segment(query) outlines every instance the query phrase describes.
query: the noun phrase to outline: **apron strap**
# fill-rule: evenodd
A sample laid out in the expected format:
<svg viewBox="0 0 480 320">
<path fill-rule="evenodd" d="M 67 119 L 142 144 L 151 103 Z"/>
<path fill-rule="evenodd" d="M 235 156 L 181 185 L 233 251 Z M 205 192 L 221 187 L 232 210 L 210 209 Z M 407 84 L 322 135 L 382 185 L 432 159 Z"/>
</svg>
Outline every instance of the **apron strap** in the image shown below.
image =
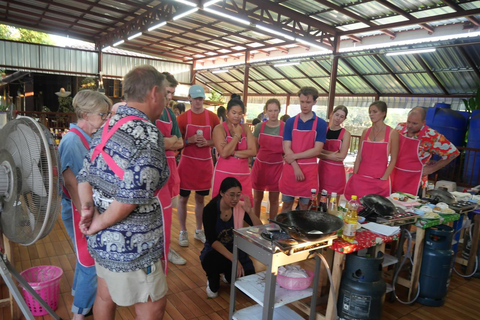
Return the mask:
<svg viewBox="0 0 480 320">
<path fill-rule="evenodd" d="M 123 124 L 132 120 L 137 120 L 148 121 L 145 119 L 137 116 L 128 116 L 123 118 L 116 122 L 112 128 L 108 131 L 108 124 L 105 124 L 103 129 L 101 141 L 94 149 L 91 159 L 92 163 L 100 153 L 102 155 L 107 164 L 118 177 L 123 180 L 124 170 L 118 166 L 118 165 L 109 154 L 104 151 L 105 146 L 108 141 L 113 135 Z"/>
<path fill-rule="evenodd" d="M 87 141 L 87 140 L 81 131 L 75 128 L 73 128 L 68 131 L 74 133 L 79 137 L 82 142 L 84 147 L 88 150 L 89 148 L 89 144 Z M 65 195 L 68 199 L 72 199 L 71 198 L 69 194 L 68 191 L 62 183 L 62 190 Z"/>
</svg>

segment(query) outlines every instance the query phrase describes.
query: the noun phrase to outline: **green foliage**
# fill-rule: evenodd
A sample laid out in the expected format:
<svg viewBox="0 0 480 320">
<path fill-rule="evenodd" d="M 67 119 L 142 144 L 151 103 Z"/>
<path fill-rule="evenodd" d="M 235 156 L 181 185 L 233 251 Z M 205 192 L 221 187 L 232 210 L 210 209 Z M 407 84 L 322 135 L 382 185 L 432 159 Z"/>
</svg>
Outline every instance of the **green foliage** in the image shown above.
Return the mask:
<svg viewBox="0 0 480 320">
<path fill-rule="evenodd" d="M 210 92 L 210 96 L 208 100 L 214 102 L 224 103 L 224 96 L 220 93 L 217 92 L 213 90 Z"/>
<path fill-rule="evenodd" d="M 478 88 L 475 94 L 475 96 L 467 100 L 468 99 L 462 99 L 463 102 L 467 111 L 470 112 L 474 110 L 479 110 L 480 108 L 480 88 Z"/>
<path fill-rule="evenodd" d="M 54 42 L 47 33 L 40 32 L 22 28 L 16 28 L 11 26 L 0 24 L 0 39 L 10 40 L 23 42 L 43 44 L 54 45 Z"/>
<path fill-rule="evenodd" d="M 73 98 L 69 96 L 70 97 L 60 97 L 58 98 L 59 104 L 58 112 L 68 113 L 69 112 L 73 112 L 73 108 L 72 104 Z"/>
<path fill-rule="evenodd" d="M 10 106 L 6 105 L 0 103 L 0 112 L 4 112 L 8 111 L 8 107 Z"/>
<path fill-rule="evenodd" d="M 97 84 L 95 78 L 91 77 L 85 77 L 81 82 L 82 84 L 80 88 L 79 87 L 79 91 L 88 89 L 91 90 L 97 90 Z"/>
</svg>

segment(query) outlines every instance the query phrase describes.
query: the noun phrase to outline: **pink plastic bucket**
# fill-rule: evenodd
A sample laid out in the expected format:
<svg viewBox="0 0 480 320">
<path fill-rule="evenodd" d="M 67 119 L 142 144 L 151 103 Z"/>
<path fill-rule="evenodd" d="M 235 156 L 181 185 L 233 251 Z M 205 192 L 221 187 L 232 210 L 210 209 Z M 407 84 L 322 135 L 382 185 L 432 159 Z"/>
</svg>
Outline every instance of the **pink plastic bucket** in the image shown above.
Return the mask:
<svg viewBox="0 0 480 320">
<path fill-rule="evenodd" d="M 29 284 L 53 310 L 57 310 L 58 305 L 60 286 L 60 281 L 63 274 L 63 270 L 56 266 L 47 266 L 39 266 L 30 268 L 20 273 L 21 275 Z M 22 288 L 23 290 L 23 296 L 26 303 L 33 315 L 34 316 L 39 316 L 49 314 L 29 292 Z"/>
</svg>

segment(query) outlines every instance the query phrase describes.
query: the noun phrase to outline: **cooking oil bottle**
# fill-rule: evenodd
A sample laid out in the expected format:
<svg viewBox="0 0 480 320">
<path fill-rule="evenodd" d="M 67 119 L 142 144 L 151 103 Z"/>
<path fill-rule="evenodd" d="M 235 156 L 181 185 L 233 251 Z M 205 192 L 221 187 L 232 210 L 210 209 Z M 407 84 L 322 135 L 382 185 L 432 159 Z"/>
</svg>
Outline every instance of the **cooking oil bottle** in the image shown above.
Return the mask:
<svg viewBox="0 0 480 320">
<path fill-rule="evenodd" d="M 356 232 L 357 217 L 357 213 L 359 205 L 358 204 L 356 195 L 352 195 L 351 200 L 347 204 L 347 212 L 344 217 L 344 224 L 342 237 L 345 241 L 352 242 L 355 240 Z"/>
</svg>

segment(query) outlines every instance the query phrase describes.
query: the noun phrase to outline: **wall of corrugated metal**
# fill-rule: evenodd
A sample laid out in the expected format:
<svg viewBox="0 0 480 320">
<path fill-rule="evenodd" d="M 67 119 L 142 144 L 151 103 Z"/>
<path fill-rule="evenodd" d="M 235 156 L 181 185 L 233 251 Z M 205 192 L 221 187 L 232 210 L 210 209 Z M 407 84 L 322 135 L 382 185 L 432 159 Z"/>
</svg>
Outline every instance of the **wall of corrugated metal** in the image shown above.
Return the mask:
<svg viewBox="0 0 480 320">
<path fill-rule="evenodd" d="M 0 40 L 0 66 L 10 69 L 21 71 L 29 71 L 43 73 L 80 76 L 85 75 L 94 75 L 98 74 L 98 53 L 93 51 L 73 49 Z M 152 59 L 107 54 L 103 54 L 102 61 L 102 65 L 103 73 L 106 78 L 110 77 L 115 78 L 122 77 L 136 65 L 149 64 L 161 71 L 171 72 L 180 83 L 190 83 L 191 75 L 191 68 L 189 65 Z"/>
<path fill-rule="evenodd" d="M 157 70 L 169 72 L 174 75 L 176 80 L 181 83 L 190 83 L 191 75 L 191 69 L 189 65 L 157 60 L 142 58 L 107 54 L 103 54 L 102 61 L 102 68 L 104 76 L 122 77 L 135 66 L 147 64 L 154 66 Z"/>
</svg>

